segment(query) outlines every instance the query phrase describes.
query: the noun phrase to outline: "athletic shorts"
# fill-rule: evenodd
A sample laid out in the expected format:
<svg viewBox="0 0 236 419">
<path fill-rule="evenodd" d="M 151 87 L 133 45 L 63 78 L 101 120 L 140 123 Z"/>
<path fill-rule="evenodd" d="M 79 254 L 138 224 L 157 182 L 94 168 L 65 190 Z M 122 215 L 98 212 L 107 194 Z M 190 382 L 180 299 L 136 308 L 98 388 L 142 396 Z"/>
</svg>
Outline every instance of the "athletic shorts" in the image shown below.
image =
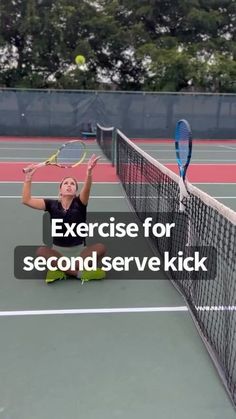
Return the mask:
<svg viewBox="0 0 236 419">
<path fill-rule="evenodd" d="M 69 257 L 75 257 L 80 256 L 81 252 L 87 247 L 82 244 L 80 245 L 69 247 L 64 247 L 53 245 L 53 249 L 59 252 L 62 256 Z"/>
</svg>

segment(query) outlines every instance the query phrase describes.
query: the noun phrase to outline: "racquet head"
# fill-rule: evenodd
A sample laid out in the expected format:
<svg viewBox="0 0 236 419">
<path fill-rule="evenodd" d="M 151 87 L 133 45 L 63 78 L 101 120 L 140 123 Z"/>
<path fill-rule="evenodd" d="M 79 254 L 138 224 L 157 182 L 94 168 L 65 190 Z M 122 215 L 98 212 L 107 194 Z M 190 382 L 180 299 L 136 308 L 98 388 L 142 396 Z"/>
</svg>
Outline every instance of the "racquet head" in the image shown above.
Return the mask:
<svg viewBox="0 0 236 419">
<path fill-rule="evenodd" d="M 66 168 L 75 167 L 81 163 L 82 163 L 86 156 L 86 146 L 82 141 L 78 140 L 73 140 L 64 144 L 58 149 L 56 153 L 55 153 L 45 161 L 34 166 L 23 169 L 23 173 L 28 173 L 36 168 L 41 167 L 47 165 L 55 165 L 62 168 Z"/>
<path fill-rule="evenodd" d="M 175 145 L 177 162 L 179 167 L 180 175 L 184 180 L 185 178 L 188 166 L 190 162 L 192 153 L 192 134 L 191 129 L 189 123 L 185 120 L 184 119 L 177 122 L 175 133 Z"/>
<path fill-rule="evenodd" d="M 86 149 L 85 145 L 82 141 L 76 140 L 72 140 L 62 145 L 54 157 L 55 164 L 60 167 L 65 168 L 75 167 L 81 163 L 84 159 L 86 155 Z"/>
</svg>

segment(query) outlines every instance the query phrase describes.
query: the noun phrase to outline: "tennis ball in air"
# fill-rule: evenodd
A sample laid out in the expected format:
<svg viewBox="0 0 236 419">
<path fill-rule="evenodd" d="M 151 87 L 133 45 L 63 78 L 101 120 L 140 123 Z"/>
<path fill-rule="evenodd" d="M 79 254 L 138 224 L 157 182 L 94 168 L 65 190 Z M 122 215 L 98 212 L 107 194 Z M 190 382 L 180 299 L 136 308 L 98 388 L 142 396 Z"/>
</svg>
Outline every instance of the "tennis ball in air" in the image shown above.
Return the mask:
<svg viewBox="0 0 236 419">
<path fill-rule="evenodd" d="M 84 65 L 85 63 L 85 57 L 82 55 L 78 55 L 75 57 L 75 61 L 77 65 Z"/>
</svg>

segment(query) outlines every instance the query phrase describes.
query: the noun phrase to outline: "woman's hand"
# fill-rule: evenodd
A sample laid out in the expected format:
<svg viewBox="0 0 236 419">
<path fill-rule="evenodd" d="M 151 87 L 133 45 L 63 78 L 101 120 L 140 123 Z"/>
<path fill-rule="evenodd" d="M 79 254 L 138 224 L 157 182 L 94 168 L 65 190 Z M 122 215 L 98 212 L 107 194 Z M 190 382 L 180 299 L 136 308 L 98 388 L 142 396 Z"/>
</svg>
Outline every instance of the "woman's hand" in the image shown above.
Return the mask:
<svg viewBox="0 0 236 419">
<path fill-rule="evenodd" d="M 97 162 L 100 158 L 100 156 L 96 157 L 96 156 L 97 155 L 93 154 L 88 163 L 87 170 L 87 174 L 84 185 L 83 186 L 81 190 L 79 195 L 81 202 L 85 205 L 89 204 L 88 203 L 90 192 L 91 187 L 92 183 L 92 172 L 97 163 Z"/>
<path fill-rule="evenodd" d="M 31 180 L 33 175 L 37 169 L 37 165 L 36 164 L 32 164 L 30 165 L 26 168 L 30 171 L 26 171 L 28 172 L 25 174 L 25 181 L 29 181 Z"/>
<path fill-rule="evenodd" d="M 88 163 L 87 170 L 88 174 L 92 174 L 92 172 L 97 163 L 97 161 L 102 157 L 100 156 L 96 157 L 96 156 L 97 155 L 93 154 L 90 159 Z"/>
</svg>

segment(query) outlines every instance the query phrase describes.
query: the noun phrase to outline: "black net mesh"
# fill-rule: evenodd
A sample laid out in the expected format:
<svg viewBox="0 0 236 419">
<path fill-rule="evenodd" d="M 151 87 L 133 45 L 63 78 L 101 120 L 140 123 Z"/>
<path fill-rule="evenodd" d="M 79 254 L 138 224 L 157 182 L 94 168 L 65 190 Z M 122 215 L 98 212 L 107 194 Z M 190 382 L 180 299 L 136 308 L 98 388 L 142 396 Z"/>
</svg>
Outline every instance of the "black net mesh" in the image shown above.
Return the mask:
<svg viewBox="0 0 236 419">
<path fill-rule="evenodd" d="M 185 245 L 190 230 L 191 241 L 193 245 L 198 247 L 209 246 L 217 251 L 215 263 L 217 270 L 215 277 L 209 271 L 209 280 L 195 280 L 194 273 L 185 275 L 178 272 L 171 272 L 171 280 L 184 297 L 188 305 L 197 327 L 213 359 L 223 381 L 235 405 L 236 405 L 236 213 L 190 184 L 187 185 L 190 196 L 186 203 L 185 217 L 178 217 L 176 234 L 166 241 L 151 238 L 152 243 L 159 255 L 163 255 L 164 250 L 170 250 L 175 253 Z M 145 153 L 129 140 L 119 131 L 117 131 L 116 153 L 117 163 L 117 172 L 129 200 L 139 218 L 145 217 L 150 213 L 167 213 L 169 222 L 174 222 L 179 209 L 179 177 Z M 212 269 L 216 268 L 212 264 Z"/>
</svg>

